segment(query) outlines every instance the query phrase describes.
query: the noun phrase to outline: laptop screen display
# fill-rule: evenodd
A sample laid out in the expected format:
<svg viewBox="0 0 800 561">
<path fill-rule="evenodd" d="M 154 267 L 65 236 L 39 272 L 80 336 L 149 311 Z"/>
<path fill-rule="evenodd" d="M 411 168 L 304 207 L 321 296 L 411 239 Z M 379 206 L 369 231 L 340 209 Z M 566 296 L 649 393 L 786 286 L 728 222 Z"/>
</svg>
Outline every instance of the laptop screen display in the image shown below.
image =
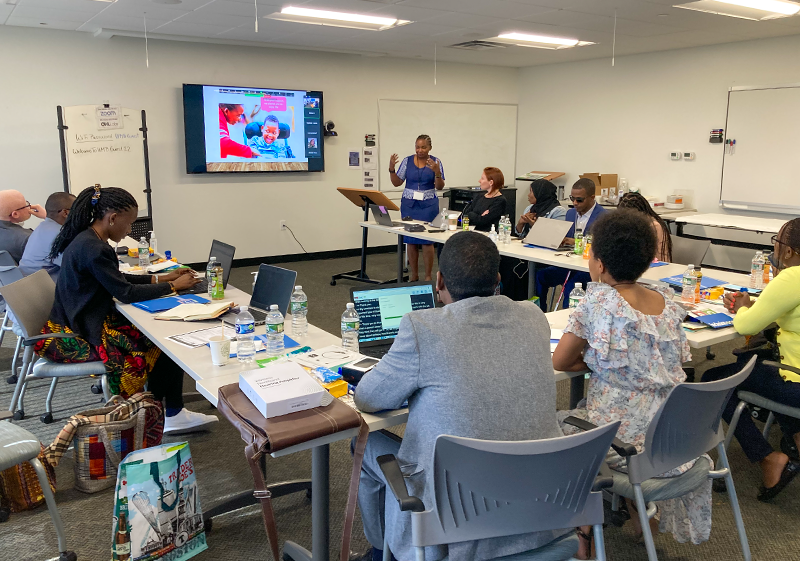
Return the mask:
<svg viewBox="0 0 800 561">
<path fill-rule="evenodd" d="M 427 309 L 435 307 L 434 293 L 432 284 L 422 284 L 365 290 L 353 290 L 352 294 L 354 306 L 360 318 L 359 342 L 381 341 L 392 340 L 397 336 L 401 319 L 407 313 L 414 310 Z"/>
<path fill-rule="evenodd" d="M 212 256 L 216 257 L 217 262 L 221 264 L 223 268 L 223 286 L 227 288 L 228 280 L 231 272 L 235 249 L 234 247 L 230 245 L 213 239 L 209 257 L 209 261 Z"/>
</svg>

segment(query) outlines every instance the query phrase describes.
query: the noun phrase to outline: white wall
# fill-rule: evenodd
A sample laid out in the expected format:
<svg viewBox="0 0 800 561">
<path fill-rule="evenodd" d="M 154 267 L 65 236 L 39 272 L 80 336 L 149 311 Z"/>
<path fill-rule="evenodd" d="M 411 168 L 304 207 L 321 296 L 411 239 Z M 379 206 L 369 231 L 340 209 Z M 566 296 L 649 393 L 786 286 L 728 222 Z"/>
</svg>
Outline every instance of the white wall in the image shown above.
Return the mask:
<svg viewBox="0 0 800 561">
<path fill-rule="evenodd" d="M 539 169 L 564 171 L 569 174 L 560 180 L 568 188 L 584 172 L 616 173 L 628 179 L 629 185 L 641 187 L 643 194 L 657 196 L 662 199 L 680 189 L 692 191 L 694 206 L 701 212 L 723 212 L 718 206 L 723 146 L 708 143 L 710 129 L 725 127 L 728 88 L 733 86 L 795 83 L 800 81 L 797 54 L 800 50 L 800 36 L 793 36 L 623 57 L 617 57 L 615 68 L 608 59 L 522 69 L 520 79 L 520 113 L 517 172 Z M 697 153 L 694 161 L 670 161 L 670 151 L 689 151 Z"/>
<path fill-rule="evenodd" d="M 359 172 L 346 168 L 346 150 L 363 144 L 363 134 L 377 133 L 377 100 L 381 98 L 517 103 L 517 69 L 439 63 L 437 83 L 434 87 L 432 63 L 421 61 L 166 41 L 149 41 L 150 68 L 145 67 L 144 40 L 128 38 L 99 39 L 87 34 L 4 26 L 0 33 L 1 73 L 0 104 L 6 117 L 0 121 L 0 188 L 17 188 L 31 201 L 43 203 L 48 194 L 63 189 L 55 107 L 99 103 L 104 101 L 147 110 L 154 222 L 161 249 L 171 249 L 178 258 L 187 262 L 204 261 L 213 236 L 237 246 L 237 258 L 301 253 L 288 231 L 279 231 L 279 221 L 284 218 L 309 252 L 360 247 L 359 211 L 336 192 L 336 186 L 359 187 Z M 326 172 L 312 174 L 208 177 L 185 174 L 181 84 L 198 83 L 324 90 L 326 118 L 334 120 L 339 136 L 325 143 Z M 382 238 L 370 235 L 373 243 L 396 243 L 396 238 L 387 234 Z M 407 150 L 412 154 L 413 138 Z"/>
</svg>

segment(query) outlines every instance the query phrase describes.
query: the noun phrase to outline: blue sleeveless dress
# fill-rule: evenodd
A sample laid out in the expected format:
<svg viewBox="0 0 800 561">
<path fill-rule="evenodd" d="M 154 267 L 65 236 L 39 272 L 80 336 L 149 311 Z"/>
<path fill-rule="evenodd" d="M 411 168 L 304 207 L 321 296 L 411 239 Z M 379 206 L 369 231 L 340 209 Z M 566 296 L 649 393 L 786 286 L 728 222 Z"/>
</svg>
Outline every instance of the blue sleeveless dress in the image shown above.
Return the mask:
<svg viewBox="0 0 800 561">
<path fill-rule="evenodd" d="M 414 155 L 403 159 L 397 171 L 397 175 L 406 182 L 401 201 L 401 217 L 409 216 L 416 220 L 430 222 L 436 217 L 439 211 L 439 205 L 435 187 L 435 173 L 426 166 L 419 168 L 414 164 Z M 433 242 L 407 236 L 404 236 L 404 243 L 418 245 L 431 245 Z M 444 172 L 442 161 L 432 156 L 428 156 L 439 163 L 443 180 Z M 423 193 L 423 200 L 415 200 L 414 195 L 417 191 Z"/>
</svg>

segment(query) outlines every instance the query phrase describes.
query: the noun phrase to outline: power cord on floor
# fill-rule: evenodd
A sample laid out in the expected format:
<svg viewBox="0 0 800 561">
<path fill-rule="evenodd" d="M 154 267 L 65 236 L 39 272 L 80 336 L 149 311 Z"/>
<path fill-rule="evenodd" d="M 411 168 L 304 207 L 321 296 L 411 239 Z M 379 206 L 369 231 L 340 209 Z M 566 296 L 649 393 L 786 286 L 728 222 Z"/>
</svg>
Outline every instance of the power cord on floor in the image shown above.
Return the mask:
<svg viewBox="0 0 800 561">
<path fill-rule="evenodd" d="M 285 228 L 290 231 L 291 234 L 295 240 L 301 248 L 305 253 L 309 253 L 299 241 L 293 232 L 291 228 L 287 225 L 285 225 Z"/>
</svg>

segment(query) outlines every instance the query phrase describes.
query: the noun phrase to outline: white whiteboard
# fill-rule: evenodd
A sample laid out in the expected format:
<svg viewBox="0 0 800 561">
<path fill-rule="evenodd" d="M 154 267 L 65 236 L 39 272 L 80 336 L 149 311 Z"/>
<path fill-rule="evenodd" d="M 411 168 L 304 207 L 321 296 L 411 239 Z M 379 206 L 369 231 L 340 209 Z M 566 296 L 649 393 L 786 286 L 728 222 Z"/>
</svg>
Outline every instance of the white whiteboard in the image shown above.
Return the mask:
<svg viewBox="0 0 800 561">
<path fill-rule="evenodd" d="M 397 153 L 400 159 L 413 154 L 416 138 L 421 134 L 428 134 L 432 140 L 432 155 L 441 159 L 445 174 L 446 188 L 455 187 L 477 186 L 483 169 L 489 166 L 499 167 L 504 174 L 506 185 L 513 185 L 516 167 L 517 105 L 394 100 L 382 99 L 378 101 L 380 161 L 379 177 L 388 177 L 390 155 Z M 388 180 L 380 182 L 384 191 L 395 189 Z"/>
<path fill-rule="evenodd" d="M 734 154 L 725 153 L 723 160 L 720 203 L 724 208 L 794 214 L 800 214 L 800 199 L 797 186 L 800 175 L 800 160 L 798 156 L 798 131 L 800 127 L 800 85 L 779 87 L 759 88 L 732 88 L 728 96 L 728 109 L 725 137 L 736 140 Z"/>
<path fill-rule="evenodd" d="M 122 127 L 108 130 L 100 130 L 97 117 L 97 105 L 78 106 L 64 107 L 64 124 L 68 127 L 65 132 L 70 191 L 77 196 L 83 189 L 98 183 L 104 187 L 120 187 L 131 193 L 138 201 L 139 217 L 149 216 L 149 210 L 147 202 L 143 139 L 141 130 L 141 111 L 122 107 Z"/>
</svg>

